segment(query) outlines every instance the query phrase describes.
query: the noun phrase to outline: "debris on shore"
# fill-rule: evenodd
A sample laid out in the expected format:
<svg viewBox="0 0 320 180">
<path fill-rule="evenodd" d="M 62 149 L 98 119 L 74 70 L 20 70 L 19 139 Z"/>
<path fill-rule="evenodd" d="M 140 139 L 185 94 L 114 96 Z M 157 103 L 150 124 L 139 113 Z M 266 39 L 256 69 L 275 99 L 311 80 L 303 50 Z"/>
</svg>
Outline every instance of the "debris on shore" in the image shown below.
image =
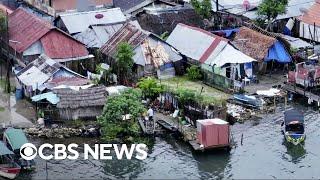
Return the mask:
<svg viewBox="0 0 320 180">
<path fill-rule="evenodd" d="M 80 128 L 79 128 L 60 127 L 52 125 L 54 126 L 50 128 L 34 127 L 25 129 L 25 133 L 29 135 L 30 136 L 44 138 L 58 138 L 63 139 L 61 138 L 80 137 L 99 137 L 100 135 L 100 128 L 92 125 L 84 126 Z"/>
</svg>

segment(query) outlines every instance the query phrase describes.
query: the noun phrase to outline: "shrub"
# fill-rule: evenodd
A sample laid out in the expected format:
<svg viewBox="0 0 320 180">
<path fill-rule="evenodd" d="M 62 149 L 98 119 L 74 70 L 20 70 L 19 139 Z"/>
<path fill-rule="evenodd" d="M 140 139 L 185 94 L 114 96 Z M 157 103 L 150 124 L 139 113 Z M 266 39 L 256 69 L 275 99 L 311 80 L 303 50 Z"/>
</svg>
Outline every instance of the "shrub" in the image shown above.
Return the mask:
<svg viewBox="0 0 320 180">
<path fill-rule="evenodd" d="M 187 77 L 191 80 L 198 80 L 202 78 L 202 76 L 200 68 L 198 66 L 192 65 L 191 67 L 187 68 Z"/>
</svg>

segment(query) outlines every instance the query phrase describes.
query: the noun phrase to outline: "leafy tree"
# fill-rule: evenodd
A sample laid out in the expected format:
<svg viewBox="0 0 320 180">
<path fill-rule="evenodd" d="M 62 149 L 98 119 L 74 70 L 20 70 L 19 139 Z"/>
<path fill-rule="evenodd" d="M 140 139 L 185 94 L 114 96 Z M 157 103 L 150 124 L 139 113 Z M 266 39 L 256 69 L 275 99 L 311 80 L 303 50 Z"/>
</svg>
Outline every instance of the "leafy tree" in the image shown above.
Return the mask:
<svg viewBox="0 0 320 180">
<path fill-rule="evenodd" d="M 263 0 L 261 4 L 258 7 L 258 15 L 263 19 L 268 21 L 268 25 L 267 28 L 268 29 L 272 21 L 275 20 L 278 15 L 283 14 L 286 12 L 286 7 L 288 4 L 288 0 Z"/>
<path fill-rule="evenodd" d="M 177 98 L 179 102 L 180 107 L 181 107 L 188 104 L 197 102 L 201 102 L 203 98 L 202 96 L 194 91 L 187 89 L 182 88 L 178 88 L 175 92 Z"/>
<path fill-rule="evenodd" d="M 104 139 L 109 141 L 114 140 L 119 137 L 137 137 L 140 132 L 140 128 L 137 119 L 144 111 L 145 113 L 145 108 L 141 102 L 141 98 L 142 94 L 140 90 L 136 89 L 131 89 L 124 92 L 119 95 L 113 96 L 109 96 L 103 110 L 102 116 L 98 117 L 98 121 L 102 127 L 102 131 Z M 131 115 L 129 120 L 123 120 L 123 115 Z"/>
<path fill-rule="evenodd" d="M 187 68 L 187 77 L 191 80 L 197 80 L 201 79 L 202 76 L 200 68 L 198 66 L 192 65 L 191 67 Z"/>
<path fill-rule="evenodd" d="M 5 34 L 7 30 L 7 19 L 6 15 L 0 12 L 0 32 L 2 35 L 6 35 Z"/>
<path fill-rule="evenodd" d="M 125 85 L 128 81 L 128 77 L 130 77 L 134 63 L 133 60 L 134 53 L 135 54 L 131 45 L 126 42 L 123 42 L 119 44 L 117 48 L 116 59 L 116 64 L 118 72 L 117 74 L 118 74 L 120 81 L 123 85 L 123 82 Z"/>
<path fill-rule="evenodd" d="M 149 98 L 154 99 L 161 93 L 164 91 L 164 86 L 159 84 L 155 78 L 153 78 L 147 77 L 149 78 L 144 78 L 142 79 L 138 82 L 138 86 L 142 91 L 145 96 Z"/>
<path fill-rule="evenodd" d="M 212 6 L 211 1 L 212 0 L 201 0 L 203 1 L 195 0 L 191 0 L 191 4 L 193 7 L 196 13 L 202 17 L 203 18 L 207 19 L 211 17 Z"/>
</svg>

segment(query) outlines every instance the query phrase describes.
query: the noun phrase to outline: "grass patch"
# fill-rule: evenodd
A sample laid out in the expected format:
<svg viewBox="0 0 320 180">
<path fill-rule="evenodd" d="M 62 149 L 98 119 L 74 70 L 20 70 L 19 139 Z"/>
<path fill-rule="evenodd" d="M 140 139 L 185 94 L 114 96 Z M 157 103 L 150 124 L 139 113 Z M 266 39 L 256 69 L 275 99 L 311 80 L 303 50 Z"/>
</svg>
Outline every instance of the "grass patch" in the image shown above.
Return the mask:
<svg viewBox="0 0 320 180">
<path fill-rule="evenodd" d="M 1 106 L 0 107 L 0 112 L 4 112 L 5 110 L 5 108 Z"/>
<path fill-rule="evenodd" d="M 181 77 L 176 77 L 165 80 L 158 81 L 169 88 L 170 88 L 170 90 L 174 91 L 178 89 L 179 88 L 187 89 L 195 92 L 200 93 L 203 87 L 203 90 L 201 94 L 204 98 L 202 103 L 205 104 L 213 104 L 217 105 L 224 104 L 226 101 L 230 96 L 230 95 L 221 91 L 211 87 L 204 84 L 200 81 L 193 81 L 189 80 L 187 76 L 179 76 Z"/>
<path fill-rule="evenodd" d="M 0 88 L 3 92 L 7 93 L 5 90 L 7 82 L 6 81 L 4 76 L 3 79 L 0 79 Z M 13 83 L 12 85 L 12 81 L 10 84 L 11 88 L 10 87 L 11 92 L 14 92 L 15 91 L 15 87 Z"/>
</svg>

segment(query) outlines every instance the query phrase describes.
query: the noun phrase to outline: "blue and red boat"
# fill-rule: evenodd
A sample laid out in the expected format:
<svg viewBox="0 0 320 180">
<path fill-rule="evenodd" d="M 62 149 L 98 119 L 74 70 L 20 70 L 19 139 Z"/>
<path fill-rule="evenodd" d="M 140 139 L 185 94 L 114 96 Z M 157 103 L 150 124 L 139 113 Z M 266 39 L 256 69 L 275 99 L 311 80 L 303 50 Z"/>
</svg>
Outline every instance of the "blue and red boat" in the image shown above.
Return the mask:
<svg viewBox="0 0 320 180">
<path fill-rule="evenodd" d="M 283 131 L 286 141 L 295 145 L 297 145 L 303 142 L 305 142 L 304 141 L 306 137 L 305 133 L 304 116 L 300 111 L 296 110 L 286 110 L 284 114 L 284 120 L 282 124 L 283 128 Z"/>
</svg>

